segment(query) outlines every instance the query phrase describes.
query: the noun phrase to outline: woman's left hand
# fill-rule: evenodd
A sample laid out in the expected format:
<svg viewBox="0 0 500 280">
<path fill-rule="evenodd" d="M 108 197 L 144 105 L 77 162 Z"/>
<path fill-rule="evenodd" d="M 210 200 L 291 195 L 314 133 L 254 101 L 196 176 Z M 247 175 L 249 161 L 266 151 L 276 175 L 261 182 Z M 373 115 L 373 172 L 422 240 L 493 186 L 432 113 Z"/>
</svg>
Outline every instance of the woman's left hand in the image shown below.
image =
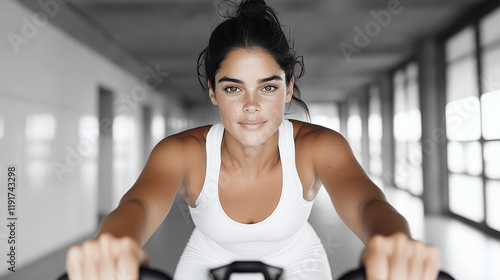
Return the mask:
<svg viewBox="0 0 500 280">
<path fill-rule="evenodd" d="M 411 239 L 406 233 L 396 233 L 390 236 L 374 235 L 368 242 L 361 256 L 360 263 L 365 269 L 368 280 L 399 280 L 403 279 L 416 280 L 436 280 L 439 272 L 439 253 L 436 247 Z"/>
</svg>

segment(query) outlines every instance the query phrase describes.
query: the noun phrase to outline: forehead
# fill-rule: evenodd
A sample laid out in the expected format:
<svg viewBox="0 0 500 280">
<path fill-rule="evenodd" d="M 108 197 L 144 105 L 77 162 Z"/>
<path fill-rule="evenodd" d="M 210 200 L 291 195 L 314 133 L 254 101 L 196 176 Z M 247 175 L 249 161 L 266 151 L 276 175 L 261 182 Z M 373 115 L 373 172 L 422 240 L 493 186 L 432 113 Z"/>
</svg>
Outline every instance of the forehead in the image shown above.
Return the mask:
<svg viewBox="0 0 500 280">
<path fill-rule="evenodd" d="M 219 69 L 216 74 L 216 75 L 245 75 L 245 76 L 253 74 L 261 76 L 270 75 L 284 75 L 284 71 L 279 66 L 273 56 L 263 49 L 258 47 L 253 47 L 249 48 L 238 48 L 230 51 L 222 62 Z"/>
</svg>

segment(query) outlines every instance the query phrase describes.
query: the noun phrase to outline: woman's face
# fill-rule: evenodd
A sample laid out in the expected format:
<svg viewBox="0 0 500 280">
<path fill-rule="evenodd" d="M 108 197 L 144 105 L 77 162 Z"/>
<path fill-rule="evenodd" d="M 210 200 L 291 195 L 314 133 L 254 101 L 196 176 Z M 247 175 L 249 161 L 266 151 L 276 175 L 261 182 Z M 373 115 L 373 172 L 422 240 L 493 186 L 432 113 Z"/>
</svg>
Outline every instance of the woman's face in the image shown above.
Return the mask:
<svg viewBox="0 0 500 280">
<path fill-rule="evenodd" d="M 239 48 L 230 52 L 223 61 L 215 77 L 215 85 L 210 85 L 209 93 L 212 103 L 218 106 L 221 120 L 228 132 L 242 144 L 248 146 L 259 146 L 268 140 L 278 129 L 284 117 L 285 104 L 291 100 L 293 92 L 293 79 L 286 86 L 285 74 L 271 55 L 261 48 Z"/>
</svg>

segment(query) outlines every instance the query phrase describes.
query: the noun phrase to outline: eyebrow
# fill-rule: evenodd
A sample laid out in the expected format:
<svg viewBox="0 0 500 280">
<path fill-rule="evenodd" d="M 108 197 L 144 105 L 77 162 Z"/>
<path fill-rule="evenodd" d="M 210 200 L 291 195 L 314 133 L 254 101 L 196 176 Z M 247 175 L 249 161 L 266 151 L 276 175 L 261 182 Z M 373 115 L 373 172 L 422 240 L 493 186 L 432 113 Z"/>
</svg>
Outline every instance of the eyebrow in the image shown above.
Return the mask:
<svg viewBox="0 0 500 280">
<path fill-rule="evenodd" d="M 244 82 L 238 79 L 226 77 L 222 77 L 224 78 L 219 79 L 217 83 L 225 82 L 229 82 L 241 84 L 244 84 Z M 278 80 L 282 81 L 283 80 L 280 76 L 276 75 L 273 75 L 273 76 L 257 80 L 260 83 L 268 82 L 274 80 Z"/>
</svg>

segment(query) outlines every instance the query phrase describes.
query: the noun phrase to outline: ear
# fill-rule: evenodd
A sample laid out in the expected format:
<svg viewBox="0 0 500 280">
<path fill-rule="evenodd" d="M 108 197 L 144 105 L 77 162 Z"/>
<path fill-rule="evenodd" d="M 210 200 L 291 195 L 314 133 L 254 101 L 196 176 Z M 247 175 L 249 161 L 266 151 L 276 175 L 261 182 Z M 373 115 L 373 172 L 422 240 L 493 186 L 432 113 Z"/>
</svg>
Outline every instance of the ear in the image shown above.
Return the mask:
<svg viewBox="0 0 500 280">
<path fill-rule="evenodd" d="M 215 93 L 214 89 L 211 84 L 210 81 L 207 81 L 209 93 L 210 101 L 211 99 L 212 104 L 217 106 L 218 104 Z"/>
<path fill-rule="evenodd" d="M 292 100 L 294 85 L 294 77 L 292 77 L 288 85 L 287 84 L 286 100 L 285 98 L 286 103 L 290 102 Z"/>
</svg>

